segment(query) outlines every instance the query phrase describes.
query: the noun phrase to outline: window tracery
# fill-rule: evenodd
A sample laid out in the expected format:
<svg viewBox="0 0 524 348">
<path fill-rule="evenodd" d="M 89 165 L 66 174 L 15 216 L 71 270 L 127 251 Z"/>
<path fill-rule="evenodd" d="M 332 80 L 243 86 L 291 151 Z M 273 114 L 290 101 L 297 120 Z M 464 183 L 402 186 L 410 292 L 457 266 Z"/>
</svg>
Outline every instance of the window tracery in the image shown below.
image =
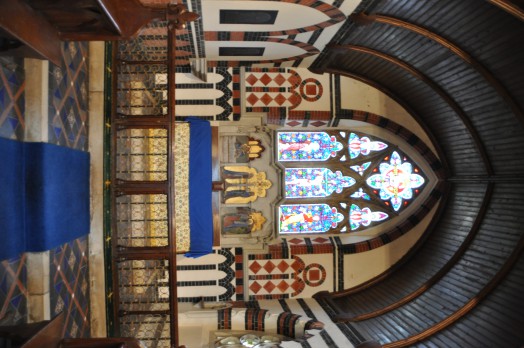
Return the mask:
<svg viewBox="0 0 524 348">
<path fill-rule="evenodd" d="M 363 230 L 394 218 L 406 208 L 419 194 L 424 188 L 427 181 L 420 168 L 396 146 L 376 137 L 356 132 L 336 131 L 312 132 L 300 131 L 277 132 L 277 164 L 283 168 L 283 200 L 277 208 L 278 229 L 281 234 L 340 233 Z"/>
</svg>

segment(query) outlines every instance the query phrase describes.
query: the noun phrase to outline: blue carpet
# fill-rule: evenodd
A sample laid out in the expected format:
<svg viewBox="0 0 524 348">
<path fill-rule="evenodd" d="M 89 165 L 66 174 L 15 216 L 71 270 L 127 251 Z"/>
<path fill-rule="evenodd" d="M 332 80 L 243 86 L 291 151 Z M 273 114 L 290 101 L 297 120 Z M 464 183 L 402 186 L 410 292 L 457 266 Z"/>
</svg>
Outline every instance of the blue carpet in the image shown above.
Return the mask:
<svg viewBox="0 0 524 348">
<path fill-rule="evenodd" d="M 0 245 L 0 260 L 8 259 L 27 251 L 36 252 L 48 250 L 89 233 L 90 216 L 89 203 L 89 153 L 45 143 L 26 143 L 0 138 L 0 158 L 3 164 L 0 174 L 0 221 L 2 241 Z"/>
</svg>

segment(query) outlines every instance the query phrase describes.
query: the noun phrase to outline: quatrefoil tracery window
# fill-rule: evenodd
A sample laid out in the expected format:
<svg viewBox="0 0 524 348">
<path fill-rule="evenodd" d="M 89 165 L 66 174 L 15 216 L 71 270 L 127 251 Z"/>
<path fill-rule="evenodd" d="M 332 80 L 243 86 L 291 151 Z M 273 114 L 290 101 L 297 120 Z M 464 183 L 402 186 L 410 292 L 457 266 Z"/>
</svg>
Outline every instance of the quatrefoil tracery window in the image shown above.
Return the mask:
<svg viewBox="0 0 524 348">
<path fill-rule="evenodd" d="M 344 233 L 363 230 L 384 222 L 398 215 L 417 197 L 424 188 L 427 180 L 418 166 L 394 145 L 375 137 L 356 132 L 346 131 L 327 131 L 323 132 L 277 132 L 277 161 L 283 170 L 283 202 L 278 206 L 277 213 L 279 234 L 308 233 Z"/>
</svg>

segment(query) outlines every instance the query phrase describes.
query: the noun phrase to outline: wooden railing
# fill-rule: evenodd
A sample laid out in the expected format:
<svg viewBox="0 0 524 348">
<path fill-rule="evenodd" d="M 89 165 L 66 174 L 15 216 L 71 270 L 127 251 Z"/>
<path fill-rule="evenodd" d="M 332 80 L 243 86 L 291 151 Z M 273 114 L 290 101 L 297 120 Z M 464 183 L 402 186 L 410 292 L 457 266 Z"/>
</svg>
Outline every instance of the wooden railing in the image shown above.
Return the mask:
<svg viewBox="0 0 524 348">
<path fill-rule="evenodd" d="M 149 347 L 179 347 L 178 336 L 176 259 L 177 253 L 174 202 L 174 176 L 175 92 L 175 56 L 176 46 L 175 31 L 180 28 L 184 19 L 194 19 L 194 15 L 188 15 L 177 6 L 168 6 L 165 21 L 154 22 L 143 28 L 140 34 L 133 40 L 115 42 L 111 60 L 112 89 L 111 98 L 111 172 L 110 177 L 111 209 L 111 251 L 112 289 L 111 293 L 113 336 L 138 338 Z M 148 39 L 153 31 L 156 39 L 153 45 Z"/>
</svg>

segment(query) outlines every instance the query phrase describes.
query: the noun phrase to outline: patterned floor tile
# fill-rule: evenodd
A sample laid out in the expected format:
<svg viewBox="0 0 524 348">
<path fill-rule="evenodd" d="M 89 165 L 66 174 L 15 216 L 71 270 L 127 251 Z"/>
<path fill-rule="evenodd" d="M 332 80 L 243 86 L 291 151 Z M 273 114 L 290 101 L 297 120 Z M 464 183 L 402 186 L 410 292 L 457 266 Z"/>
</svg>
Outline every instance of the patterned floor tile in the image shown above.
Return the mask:
<svg viewBox="0 0 524 348">
<path fill-rule="evenodd" d="M 68 42 L 63 44 L 63 49 L 64 59 L 61 66 L 50 65 L 49 70 L 49 142 L 59 145 L 86 151 L 88 146 L 87 138 L 88 102 L 88 86 L 87 63 L 88 47 L 86 43 Z"/>
<path fill-rule="evenodd" d="M 51 270 L 50 271 L 50 294 L 52 314 L 56 315 L 63 311 L 66 313 L 64 332 L 65 337 L 89 337 L 89 290 L 88 281 L 89 277 L 88 262 L 88 238 L 85 236 L 51 250 L 50 255 Z"/>
<path fill-rule="evenodd" d="M 0 320 L 2 320 L 2 325 L 10 325 L 22 323 L 27 320 L 27 275 L 26 258 L 23 254 L 20 258 L 5 260 L 0 263 Z"/>
<path fill-rule="evenodd" d="M 5 57 L 0 57 L 0 137 L 22 140 L 24 132 L 24 108 L 25 76 L 23 66 L 23 59 L 19 58 Z"/>
<path fill-rule="evenodd" d="M 63 59 L 61 66 L 49 65 L 49 142 L 59 145 L 87 151 L 88 143 L 87 125 L 88 121 L 88 84 L 87 61 L 88 47 L 86 43 L 64 43 L 62 47 Z M 90 333 L 88 248 L 88 237 L 86 236 L 57 247 L 50 251 L 50 290 L 51 316 L 65 311 L 65 325 L 63 331 L 65 337 L 88 337 Z M 23 59 L 0 57 L 0 137 L 23 140 L 24 131 L 25 91 L 25 77 Z M 18 324 L 26 322 L 28 316 L 26 255 L 21 255 L 19 259 L 3 260 L 0 264 L 0 325 Z"/>
</svg>

